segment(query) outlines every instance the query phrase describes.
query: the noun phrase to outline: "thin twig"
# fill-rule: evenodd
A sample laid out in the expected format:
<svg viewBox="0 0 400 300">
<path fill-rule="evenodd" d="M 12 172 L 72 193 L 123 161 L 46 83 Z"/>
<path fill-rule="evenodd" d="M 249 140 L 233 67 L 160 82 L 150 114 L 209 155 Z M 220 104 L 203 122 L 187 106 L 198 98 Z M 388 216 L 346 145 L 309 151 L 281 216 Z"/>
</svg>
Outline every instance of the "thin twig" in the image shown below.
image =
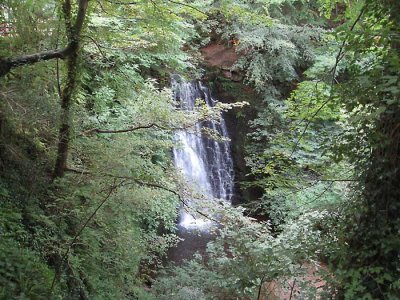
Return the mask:
<svg viewBox="0 0 400 300">
<path fill-rule="evenodd" d="M 208 17 L 208 14 L 201 10 L 193 6 L 188 4 L 175 1 L 171 0 L 166 0 L 169 2 L 182 6 L 187 7 L 196 11 Z"/>
<path fill-rule="evenodd" d="M 294 288 L 296 283 L 296 277 L 293 281 L 293 285 L 291 285 L 291 290 L 289 300 L 291 300 L 293 295 Z"/>
<path fill-rule="evenodd" d="M 81 132 L 81 134 L 79 135 L 85 136 L 92 135 L 90 134 L 97 133 L 109 134 L 118 133 L 125 133 L 134 131 L 142 129 L 146 129 L 154 127 L 160 127 L 153 123 L 152 124 L 135 126 L 130 127 L 123 129 L 114 130 L 108 129 L 104 129 L 94 128 Z"/>
<path fill-rule="evenodd" d="M 201 10 L 191 5 L 184 3 L 176 1 L 170 0 L 165 0 L 168 2 L 182 6 L 189 8 L 198 12 L 206 16 L 208 16 L 208 14 Z M 107 2 L 111 4 L 122 5 L 136 5 L 139 3 L 135 2 L 121 2 L 117 1 L 105 0 Z M 150 1 L 152 2 L 155 7 L 156 5 L 157 4 L 153 1 Z"/>
<path fill-rule="evenodd" d="M 120 176 L 107 173 L 100 173 L 100 175 L 113 178 L 116 179 L 120 179 L 129 180 L 137 184 L 144 186 L 151 187 L 167 191 L 177 196 L 179 200 L 185 208 L 187 208 L 212 221 L 220 225 L 223 225 L 223 223 L 198 210 L 190 206 L 187 202 L 178 191 L 171 189 L 157 183 L 151 182 L 145 182 L 139 179 L 133 177 L 127 176 Z M 70 168 L 66 168 L 65 171 L 67 171 L 82 175 L 92 175 L 92 173 L 88 171 L 82 170 L 78 170 Z"/>
<path fill-rule="evenodd" d="M 307 205 L 312 203 L 319 199 L 322 196 L 331 188 L 334 182 L 333 180 L 324 190 L 313 199 L 310 201 L 305 203 L 306 205 L 307 203 Z"/>
<path fill-rule="evenodd" d="M 261 300 L 262 293 L 262 289 L 264 281 L 266 275 L 262 275 L 264 276 L 261 278 L 261 281 L 259 287 L 258 293 L 257 300 Z"/>
<path fill-rule="evenodd" d="M 103 13 L 107 14 L 106 15 L 120 19 L 127 20 L 133 20 L 133 18 L 129 17 L 124 17 L 120 15 L 116 15 L 109 12 L 105 9 L 101 2 L 102 1 L 96 0 L 96 2 L 99 6 Z M 137 20 L 137 18 L 134 19 Z"/>
<path fill-rule="evenodd" d="M 200 215 L 218 224 L 223 225 L 221 222 L 198 210 L 191 207 L 182 196 L 180 193 L 172 189 L 168 188 L 156 183 L 146 182 L 130 177 L 122 176 L 114 176 L 109 174 L 109 176 L 112 176 L 117 178 L 131 180 L 140 185 L 157 188 L 160 189 L 167 191 L 177 196 L 184 207 L 186 207 L 194 211 Z"/>
<path fill-rule="evenodd" d="M 309 119 L 306 124 L 300 136 L 297 140 L 294 146 L 290 155 L 290 159 L 292 157 L 298 146 L 302 138 L 304 137 L 305 133 L 306 132 L 314 117 L 321 111 L 324 106 L 330 102 L 333 97 L 332 98 L 332 93 L 331 96 L 317 109 Z"/>
<path fill-rule="evenodd" d="M 99 44 L 93 37 L 86 35 L 82 35 L 82 37 L 87 38 L 88 38 L 94 43 L 96 47 L 99 51 L 103 58 L 107 59 L 106 55 L 105 54 L 102 50 L 101 48 L 102 48 Z"/>
<path fill-rule="evenodd" d="M 321 179 L 316 181 L 325 182 L 357 182 L 360 180 L 356 179 Z"/>
<path fill-rule="evenodd" d="M 54 275 L 52 283 L 49 294 L 52 295 L 55 285 L 59 278 L 61 274 L 62 268 L 64 263 L 67 259 L 70 251 L 72 247 L 73 247 L 77 240 L 80 235 L 97 213 L 99 210 L 105 203 L 110 197 L 113 192 L 120 186 L 121 186 L 122 182 L 118 185 L 116 185 L 116 178 L 113 185 L 109 190 L 107 194 L 96 208 L 89 217 L 83 224 L 79 230 L 75 235 L 69 244 L 67 249 L 61 259 L 59 269 Z"/>
<path fill-rule="evenodd" d="M 354 179 L 316 179 L 318 180 L 314 180 L 309 186 L 304 187 L 292 192 L 282 195 L 279 196 L 281 197 L 287 197 L 289 196 L 305 190 L 316 186 L 319 182 L 357 182 L 360 180 Z"/>
<path fill-rule="evenodd" d="M 290 157 L 292 157 L 292 156 L 296 150 L 299 144 L 301 139 L 304 137 L 305 133 L 307 130 L 313 119 L 322 109 L 328 103 L 333 99 L 332 89 L 331 88 L 329 98 L 324 102 L 322 104 L 313 114 L 306 124 L 300 136 L 297 140 L 292 150 Z M 344 56 L 343 50 L 344 52 L 345 45 L 349 36 L 349 31 L 348 33 L 343 41 L 335 60 L 335 64 L 333 68 L 331 69 L 330 73 L 332 73 L 332 76 L 331 87 L 333 87 L 337 70 L 338 65 L 341 60 Z M 350 32 L 352 32 L 364 13 L 365 7 L 363 7 L 360 12 L 358 16 L 352 25 L 350 29 Z"/>
<path fill-rule="evenodd" d="M 336 57 L 336 61 L 334 66 L 331 70 L 332 74 L 332 79 L 334 80 L 336 73 L 338 65 L 338 64 L 344 56 L 343 50 L 344 52 L 345 45 L 350 34 L 348 33 L 353 31 L 356 25 L 360 20 L 365 10 L 365 5 L 361 10 L 358 16 L 352 25 L 344 40 L 343 41 L 338 53 Z"/>
<path fill-rule="evenodd" d="M 178 128 L 174 127 L 168 128 L 154 123 L 150 123 L 152 124 L 144 125 L 132 126 L 127 128 L 114 130 L 108 129 L 103 129 L 95 128 L 91 129 L 81 132 L 82 133 L 79 135 L 85 136 L 90 135 L 94 133 L 110 134 L 123 133 L 131 132 L 142 129 L 156 128 L 164 130 L 177 130 L 188 129 L 183 127 Z"/>
<path fill-rule="evenodd" d="M 139 3 L 135 2 L 119 2 L 117 1 L 103 0 L 111 4 L 124 5 L 135 5 Z"/>
</svg>

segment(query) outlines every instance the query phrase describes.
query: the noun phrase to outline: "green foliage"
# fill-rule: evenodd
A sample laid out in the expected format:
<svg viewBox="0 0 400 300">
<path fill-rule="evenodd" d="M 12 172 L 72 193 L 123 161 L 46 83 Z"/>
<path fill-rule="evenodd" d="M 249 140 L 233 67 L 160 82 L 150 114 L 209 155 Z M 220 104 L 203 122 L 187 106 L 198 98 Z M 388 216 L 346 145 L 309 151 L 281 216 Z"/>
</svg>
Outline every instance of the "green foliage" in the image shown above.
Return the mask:
<svg viewBox="0 0 400 300">
<path fill-rule="evenodd" d="M 282 284 L 307 273 L 309 264 L 317 266 L 321 260 L 328 263 L 326 292 L 348 298 L 378 298 L 397 299 L 399 294 L 398 234 L 399 230 L 398 135 L 400 90 L 398 72 L 400 68 L 398 31 L 400 10 L 396 1 L 280 1 L 170 1 L 157 0 L 124 3 L 120 1 L 90 1 L 79 53 L 79 66 L 74 75 L 79 80 L 70 114 L 72 131 L 66 177 L 52 181 L 50 175 L 56 156 L 60 112 L 59 97 L 67 76 L 64 61 L 49 61 L 14 69 L 2 79 L 0 97 L 0 298 L 47 299 L 51 292 L 55 298 L 76 299 L 232 299 L 255 298 L 263 283 L 276 282 Z M 175 225 L 179 203 L 176 193 L 182 186 L 171 161 L 172 133 L 178 128 L 192 129 L 196 121 L 219 120 L 222 112 L 247 103 L 218 104 L 212 110 L 200 102 L 190 115 L 178 109 L 167 86 L 170 72 L 198 73 L 199 48 L 210 40 L 211 31 L 236 50 L 240 58 L 233 69 L 245 73 L 245 83 L 253 87 L 264 100 L 251 102 L 258 114 L 250 124 L 246 162 L 249 173 L 242 186 L 261 189 L 263 195 L 242 209 L 212 207 L 221 217 L 222 227 L 217 238 L 208 245 L 206 259 L 199 256 L 180 267 L 169 269 L 156 280 L 151 294 L 144 291 L 143 284 L 151 281 L 168 248 L 176 244 Z M 66 47 L 66 40 L 61 2 L 8 0 L 1 3 L 0 23 L 11 27 L 0 39 L 0 56 L 5 58 Z M 269 217 L 274 233 L 269 225 L 244 216 L 248 212 Z M 311 282 L 305 281 L 301 297 L 317 297 Z M 327 26 L 338 26 L 335 32 L 326 31 Z M 190 194 L 190 188 L 183 187 L 184 194 Z M 215 131 L 206 133 L 219 139 Z"/>
<path fill-rule="evenodd" d="M 306 14 L 291 13 L 291 21 L 284 17 L 281 12 L 293 9 L 299 11 L 314 9 L 313 3 L 298 3 L 290 1 L 267 3 L 261 1 L 253 4 L 244 4 L 249 12 L 255 15 L 267 14 L 271 22 L 260 23 L 255 27 L 251 21 L 243 21 L 240 17 L 235 19 L 228 14 L 226 24 L 221 31 L 222 37 L 227 39 L 233 36 L 239 41 L 236 50 L 240 57 L 238 63 L 233 67 L 245 72 L 247 83 L 252 85 L 263 98 L 263 102 L 257 104 L 258 116 L 250 122 L 251 130 L 248 136 L 246 163 L 249 170 L 248 181 L 241 185 L 248 188 L 254 187 L 262 188 L 264 195 L 261 201 L 255 201 L 249 206 L 259 213 L 268 213 L 270 218 L 273 213 L 272 207 L 278 207 L 284 203 L 297 202 L 297 198 L 283 199 L 278 195 L 284 195 L 297 190 L 302 183 L 307 183 L 325 175 L 320 171 L 330 165 L 326 157 L 321 157 L 322 147 L 332 132 L 339 130 L 335 123 L 340 117 L 340 113 L 334 101 L 320 108 L 328 95 L 330 98 L 329 87 L 323 82 L 308 82 L 299 84 L 295 92 L 285 101 L 280 100 L 286 98 L 293 88 L 293 82 L 301 80 L 303 71 L 312 64 L 315 58 L 314 49 L 316 45 L 327 44 L 323 37 L 324 29 L 317 27 L 300 25 L 302 19 Z M 280 209 L 285 210 L 291 207 L 296 211 L 301 204 L 286 204 Z M 308 24 L 314 21 L 323 23 L 323 18 L 318 19 L 314 17 L 308 19 Z M 273 221 L 280 222 L 284 220 L 282 216 Z"/>
<path fill-rule="evenodd" d="M 154 273 L 167 249 L 177 241 L 174 233 L 179 203 L 172 191 L 177 189 L 171 161 L 172 133 L 175 127 L 190 126 L 202 118 L 214 117 L 227 108 L 217 107 L 219 113 L 200 109 L 194 116 L 186 116 L 175 107 L 170 90 L 160 88 L 153 76 L 165 81 L 165 74 L 173 70 L 179 71 L 192 69 L 196 59 L 180 49 L 197 35 L 190 21 L 203 18 L 194 10 L 184 6 L 163 1 L 143 1 L 131 6 L 102 1 L 89 4 L 86 28 L 82 37 L 79 69 L 77 73 L 79 88 L 75 91 L 72 122 L 73 131 L 68 164 L 71 173 L 51 184 L 47 175 L 55 158 L 59 112 L 59 86 L 63 86 L 65 78 L 65 63 L 52 61 L 16 69 L 2 81 L 1 128 L 1 176 L 17 179 L 15 183 L 2 185 L 1 194 L 12 201 L 15 194 L 21 208 L 11 207 L 2 217 L 7 236 L 1 243 L 4 272 L 1 276 L 4 297 L 47 298 L 50 292 L 55 297 L 74 298 L 117 299 L 139 296 L 144 299 L 146 293 L 140 288 Z M 13 21 L 12 34 L 2 39 L 1 55 L 6 57 L 26 53 L 33 53 L 65 46 L 64 23 L 58 17 L 59 6 L 43 2 L 21 1 L 8 1 L 4 6 L 10 14 L 0 14 L 6 22 Z M 92 128 L 115 130 L 152 125 L 156 126 L 118 135 L 103 135 L 86 132 Z M 25 190 L 30 190 L 33 196 L 25 199 Z M 49 291 L 55 275 L 55 291 Z M 7 167 L 16 171 L 7 173 Z"/>
<path fill-rule="evenodd" d="M 336 149 L 337 159 L 346 157 L 355 165 L 359 180 L 359 192 L 354 199 L 354 203 L 345 210 L 346 219 L 342 234 L 346 237 L 347 243 L 340 255 L 337 273 L 345 288 L 344 295 L 349 298 L 360 297 L 395 299 L 399 296 L 398 279 L 399 264 L 396 258 L 398 239 L 393 232 L 398 232 L 399 226 L 397 216 L 399 209 L 398 168 L 394 166 L 399 162 L 397 125 L 399 118 L 398 104 L 399 82 L 397 74 L 399 69 L 399 38 L 393 33 L 398 32 L 400 22 L 396 16 L 400 8 L 397 2 L 367 2 L 359 15 L 359 23 L 352 31 L 342 27 L 342 35 L 347 34 L 346 59 L 343 63 L 346 67 L 346 80 L 338 85 L 336 89 L 348 113 L 345 123 L 344 134 L 337 139 Z M 354 215 L 357 215 L 357 227 L 354 227 Z M 358 150 L 349 152 L 350 148 Z"/>
<path fill-rule="evenodd" d="M 398 144 L 396 124 L 398 119 L 398 71 L 399 67 L 398 39 L 393 37 L 399 26 L 398 19 L 389 16 L 399 11 L 399 6 L 391 2 L 379 7 L 378 1 L 369 3 L 361 8 L 357 5 L 347 10 L 345 15 L 352 20 L 337 29 L 336 37 L 336 60 L 329 59 L 329 55 L 335 47 L 331 36 L 325 39 L 328 43 L 322 48 L 314 66 L 307 73 L 308 81 L 301 83 L 285 103 L 272 106 L 279 122 L 273 122 L 271 115 L 263 114 L 265 118 L 256 120 L 253 124 L 258 130 L 252 135 L 256 142 L 267 140 L 269 144 L 267 150 L 253 145 L 248 161 L 257 185 L 265 189 L 262 201 L 256 203 L 256 208 L 267 212 L 280 222 L 286 222 L 308 202 L 303 199 L 316 203 L 317 208 L 328 206 L 330 210 L 343 206 L 340 215 L 341 222 L 337 230 L 339 246 L 326 257 L 332 264 L 338 286 L 342 286 L 344 298 L 350 299 L 362 297 L 394 299 L 398 297 L 397 279 L 398 275 L 398 262 L 395 248 L 399 240 L 394 234 L 398 229 L 397 215 L 398 211 L 398 168 L 392 169 L 398 163 Z M 311 184 L 316 191 L 315 197 L 311 191 L 302 192 L 305 179 L 317 180 L 332 177 L 344 180 L 354 178 L 357 185 Z M 332 160 L 350 165 L 350 171 L 333 173 L 328 169 L 338 170 Z M 353 193 L 345 199 L 342 191 L 350 189 Z M 300 189 L 300 193 L 293 197 L 293 188 Z M 275 124 L 279 124 L 281 129 L 277 130 Z"/>
<path fill-rule="evenodd" d="M 23 176 L 17 177 L 19 171 L 17 168 L 14 170 L 10 169 L 9 178 L 1 178 L 2 186 L 2 193 L 0 207 L 0 246 L 1 250 L 0 265 L 1 263 L 0 280 L 1 284 L 0 295 L 1 299 L 27 298 L 32 299 L 45 299 L 54 274 L 53 270 L 46 264 L 43 251 L 45 242 L 50 243 L 51 239 L 51 232 L 47 226 L 49 222 L 41 210 L 36 206 L 38 201 L 25 188 L 22 184 L 27 184 L 24 180 Z M 32 191 L 39 195 L 39 189 L 35 185 L 40 183 L 41 178 L 37 177 L 37 182 L 30 187 Z M 10 183 L 10 179 L 15 181 Z"/>
<path fill-rule="evenodd" d="M 275 23 L 270 26 L 264 27 L 250 27 L 238 28 L 234 27 L 231 34 L 237 37 L 240 41 L 237 51 L 242 52 L 246 52 L 246 55 L 240 59 L 236 67 L 237 68 L 246 70 L 246 78 L 248 82 L 254 85 L 259 92 L 264 92 L 270 88 L 267 86 L 274 82 L 289 82 L 298 78 L 298 70 L 309 64 L 313 59 L 311 41 L 318 38 L 322 31 L 305 27 L 284 25 Z"/>
<path fill-rule="evenodd" d="M 287 100 L 287 117 L 296 121 L 298 120 L 302 122 L 312 122 L 316 123 L 326 121 L 336 121 L 340 116 L 340 111 L 338 106 L 332 98 L 331 94 L 330 87 L 324 83 L 318 82 L 306 81 L 299 84 L 296 89 Z M 324 104 L 325 99 L 331 99 L 325 106 Z"/>
<path fill-rule="evenodd" d="M 260 223 L 242 215 L 244 209 L 227 209 L 223 214 L 222 220 L 224 225 L 215 241 L 208 243 L 207 257 L 203 258 L 199 255 L 194 259 L 179 267 L 175 267 L 166 271 L 164 276 L 160 276 L 154 284 L 153 291 L 158 299 L 166 299 L 170 297 L 186 297 L 191 300 L 194 294 L 201 299 L 221 299 L 256 298 L 261 283 L 267 284 L 272 282 L 285 284 L 288 280 L 299 277 L 307 273 L 311 265 L 318 265 L 318 256 L 321 251 L 332 251 L 337 247 L 334 242 L 328 243 L 324 241 L 335 241 L 335 228 L 319 228 L 314 225 L 319 222 L 329 224 L 335 215 L 327 211 L 305 213 L 282 227 L 279 235 L 275 237 L 271 234 L 269 225 L 265 223 Z M 310 281 L 307 289 L 307 284 L 303 287 L 301 296 L 311 298 L 315 296 L 315 292 Z M 272 291 L 263 290 L 260 295 L 264 296 Z M 321 249 L 320 244 L 324 244 L 326 248 Z M 174 277 L 170 276 L 173 271 Z"/>
<path fill-rule="evenodd" d="M 21 53 L 29 53 L 43 51 L 43 50 L 53 48 L 56 42 L 55 33 L 48 29 L 59 27 L 59 20 L 55 18 L 54 13 L 58 8 L 56 4 L 45 0 L 33 1 L 28 1 L 8 0 L 1 3 L 2 12 L 0 17 L 3 25 L 9 25 L 9 34 L 0 39 L 0 56 L 6 56 L 15 55 Z"/>
<path fill-rule="evenodd" d="M 186 52 L 180 49 L 192 39 L 198 37 L 191 20 L 205 17 L 194 10 L 178 4 L 166 1 L 141 1 L 132 5 L 117 5 L 105 0 L 100 7 L 96 9 L 90 20 L 89 27 L 89 37 L 85 38 L 89 50 L 103 62 L 118 62 L 133 65 L 140 66 L 141 70 L 151 69 L 163 74 L 169 70 L 181 71 L 191 69 L 196 60 Z"/>
<path fill-rule="evenodd" d="M 21 243 L 9 238 L 5 238 L 3 234 L 1 239 L 0 248 L 0 254 L 0 299 L 12 299 L 16 297 L 20 299 L 44 299 L 54 274 L 42 260 L 39 254 L 27 248 L 21 248 Z"/>
<path fill-rule="evenodd" d="M 108 299 L 112 297 L 123 298 L 135 292 L 145 269 L 151 264 L 157 264 L 167 248 L 175 243 L 174 236 L 169 234 L 174 227 L 173 222 L 176 217 L 176 200 L 171 198 L 169 194 L 151 188 L 141 187 L 133 184 L 118 182 L 119 187 L 110 196 L 79 237 L 68 256 L 68 264 L 64 266 L 66 274 L 61 277 L 61 283 L 68 285 L 71 295 L 78 293 L 84 293 L 98 299 Z M 65 222 L 57 226 L 64 228 L 65 232 L 59 246 L 53 250 L 57 256 L 64 256 L 66 249 L 65 245 L 70 245 L 71 239 L 70 234 L 74 235 L 107 196 L 108 190 L 114 186 L 107 178 L 86 176 L 77 180 L 73 175 L 58 183 L 64 192 L 58 192 L 48 209 L 56 214 L 52 218 L 56 222 Z M 74 190 L 66 190 L 65 185 L 71 186 Z"/>
<path fill-rule="evenodd" d="M 170 90 L 165 88 L 168 72 L 193 70 L 197 61 L 195 44 L 190 51 L 182 51 L 183 47 L 198 37 L 194 25 L 205 17 L 194 6 L 165 1 L 140 1 L 132 5 L 101 1 L 90 3 L 81 45 L 79 67 L 75 75 L 79 87 L 73 92 L 74 104 L 71 110 L 71 136 L 67 175 L 53 182 L 47 177 L 55 158 L 60 111 L 59 98 L 66 77 L 64 61 L 42 62 L 33 66 L 17 68 L 2 81 L 1 128 L 1 176 L 17 179 L 14 185 L 10 179 L 1 189 L 1 194 L 12 202 L 14 194 L 20 207 L 11 207 L 4 216 L 7 238 L 1 246 L 9 249 L 1 257 L 7 264 L 2 279 L 4 297 L 46 298 L 51 293 L 54 297 L 108 299 L 147 298 L 141 286 L 153 276 L 168 248 L 176 244 L 175 225 L 179 203 L 176 193 L 180 184 L 173 168 L 170 154 L 173 146 L 172 133 L 177 128 L 191 128 L 199 120 L 220 119 L 221 113 L 233 106 L 221 104 L 211 109 L 199 103 L 192 115 L 177 109 Z M 4 39 L 1 55 L 6 57 L 65 47 L 64 24 L 59 4 L 53 6 L 43 2 L 9 1 L 3 5 L 10 13 L 1 15 L 5 22 L 13 23 L 12 34 Z M 24 200 L 27 189 L 33 194 Z M 14 168 L 15 172 L 6 173 L 7 168 Z M 21 246 L 20 252 L 16 252 L 17 246 Z M 50 290 L 54 278 L 55 287 Z"/>
</svg>

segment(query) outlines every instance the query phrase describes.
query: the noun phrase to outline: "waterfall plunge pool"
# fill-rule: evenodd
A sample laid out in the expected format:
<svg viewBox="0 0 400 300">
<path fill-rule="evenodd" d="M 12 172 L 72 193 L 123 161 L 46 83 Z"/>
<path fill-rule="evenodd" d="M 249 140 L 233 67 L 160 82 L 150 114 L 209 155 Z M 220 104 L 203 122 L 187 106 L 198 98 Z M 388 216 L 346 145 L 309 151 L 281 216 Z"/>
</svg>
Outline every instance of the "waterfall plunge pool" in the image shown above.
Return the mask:
<svg viewBox="0 0 400 300">
<path fill-rule="evenodd" d="M 176 132 L 175 137 L 176 143 L 180 146 L 173 149 L 174 166 L 181 172 L 184 179 L 193 190 L 208 199 L 220 199 L 230 203 L 233 196 L 234 186 L 234 176 L 233 161 L 227 128 L 224 119 L 217 121 L 207 121 L 196 124 L 195 132 L 200 132 L 202 128 L 209 128 L 220 135 L 224 139 L 217 141 L 206 136 L 196 134 L 182 130 Z M 190 213 L 181 209 L 178 225 L 178 236 L 183 239 L 175 248 L 171 248 L 168 256 L 170 260 L 179 263 L 184 259 L 190 259 L 196 251 L 204 252 L 207 243 L 214 237 L 208 230 L 214 222 L 203 217 L 195 217 Z M 174 98 L 182 110 L 189 111 L 194 110 L 197 99 L 203 99 L 208 107 L 213 107 L 218 101 L 212 97 L 209 88 L 200 81 L 185 81 L 180 75 L 172 75 L 171 82 Z M 189 205 L 195 205 L 194 201 L 203 201 L 199 199 L 185 199 Z M 206 210 L 202 213 L 207 215 Z"/>
</svg>

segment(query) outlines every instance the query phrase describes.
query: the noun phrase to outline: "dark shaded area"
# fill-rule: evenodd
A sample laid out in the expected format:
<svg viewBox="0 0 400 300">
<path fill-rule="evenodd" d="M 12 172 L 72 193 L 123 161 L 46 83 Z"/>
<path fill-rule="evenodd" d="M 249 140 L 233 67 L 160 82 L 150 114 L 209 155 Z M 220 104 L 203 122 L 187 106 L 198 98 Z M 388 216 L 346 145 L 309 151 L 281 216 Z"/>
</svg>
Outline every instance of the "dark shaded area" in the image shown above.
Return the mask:
<svg viewBox="0 0 400 300">
<path fill-rule="evenodd" d="M 249 125 L 249 121 L 255 118 L 257 114 L 257 109 L 261 104 L 261 97 L 250 87 L 226 77 L 222 70 L 210 71 L 205 77 L 209 81 L 214 97 L 219 101 L 225 103 L 231 103 L 245 101 L 250 104 L 239 109 L 234 109 L 225 113 L 224 117 L 229 135 L 231 139 L 231 148 L 234 165 L 235 177 L 235 189 L 234 196 L 232 200 L 232 205 L 238 205 L 252 201 L 260 198 L 263 193 L 262 189 L 256 188 L 246 188 L 240 185 L 241 182 L 252 181 L 251 176 L 245 176 L 251 172 L 246 165 L 245 160 L 245 146 L 248 142 L 247 134 L 252 130 Z"/>
<path fill-rule="evenodd" d="M 186 260 L 192 259 L 195 253 L 198 252 L 205 258 L 207 243 L 213 240 L 215 236 L 207 230 L 187 229 L 181 226 L 178 226 L 178 236 L 183 240 L 179 242 L 177 246 L 169 249 L 167 256 L 167 261 L 180 265 Z"/>
</svg>

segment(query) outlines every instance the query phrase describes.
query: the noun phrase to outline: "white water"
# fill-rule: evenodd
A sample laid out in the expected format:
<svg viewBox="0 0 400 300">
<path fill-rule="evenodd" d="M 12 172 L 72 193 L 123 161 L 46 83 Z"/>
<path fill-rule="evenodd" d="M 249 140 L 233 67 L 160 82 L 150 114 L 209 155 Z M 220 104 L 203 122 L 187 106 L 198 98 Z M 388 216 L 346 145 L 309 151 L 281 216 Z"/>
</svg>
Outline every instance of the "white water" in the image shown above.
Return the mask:
<svg viewBox="0 0 400 300">
<path fill-rule="evenodd" d="M 229 142 L 225 140 L 221 141 L 216 141 L 207 137 L 181 130 L 177 132 L 175 137 L 179 147 L 174 148 L 174 159 L 175 165 L 182 173 L 188 183 L 194 188 L 196 192 L 202 194 L 206 198 L 219 198 L 230 202 L 233 196 L 234 178 L 233 164 Z M 216 100 L 211 97 L 210 90 L 199 81 L 186 82 L 178 75 L 172 76 L 172 86 L 174 93 L 175 100 L 179 103 L 181 108 L 188 111 L 193 110 L 196 99 L 204 99 L 208 106 L 215 106 Z M 184 210 L 181 214 L 179 225 L 185 228 L 202 227 L 206 226 L 209 222 L 203 219 L 195 218 Z M 228 137 L 228 134 L 224 119 L 219 122 L 209 121 L 196 125 L 196 132 L 200 132 L 201 127 L 208 127 L 216 131 L 223 137 Z"/>
</svg>

